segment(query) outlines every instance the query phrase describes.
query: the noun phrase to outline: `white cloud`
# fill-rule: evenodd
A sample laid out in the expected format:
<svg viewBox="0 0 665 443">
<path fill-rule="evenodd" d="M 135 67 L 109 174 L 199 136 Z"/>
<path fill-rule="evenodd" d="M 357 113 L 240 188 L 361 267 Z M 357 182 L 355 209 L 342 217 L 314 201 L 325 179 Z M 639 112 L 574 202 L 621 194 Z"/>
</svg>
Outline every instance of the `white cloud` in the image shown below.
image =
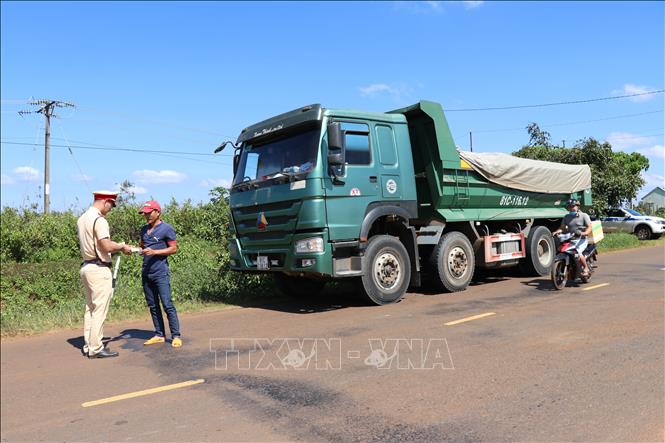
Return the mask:
<svg viewBox="0 0 665 443">
<path fill-rule="evenodd" d="M 645 180 L 645 185 L 643 186 L 638 194 L 638 199 L 642 198 L 649 192 L 658 186 L 665 189 L 665 176 L 651 173 L 647 172 L 642 172 L 642 176 Z"/>
<path fill-rule="evenodd" d="M 223 179 L 205 179 L 201 181 L 200 181 L 199 185 L 203 187 L 209 188 L 218 187 L 230 188 L 232 184 L 231 180 Z"/>
<path fill-rule="evenodd" d="M 133 172 L 134 177 L 138 180 L 145 183 L 179 183 L 186 180 L 187 176 L 183 173 L 177 171 L 169 170 L 163 170 L 159 171 L 151 170 L 138 170 Z"/>
<path fill-rule="evenodd" d="M 134 193 L 136 195 L 140 195 L 147 194 L 148 190 L 144 187 L 136 185 L 132 185 L 131 187 L 124 189 L 128 192 Z M 115 188 L 115 190 L 119 192 L 121 190 L 119 184 L 117 184 Z"/>
<path fill-rule="evenodd" d="M 665 157 L 665 145 L 656 145 L 654 146 L 637 149 L 637 153 L 638 152 L 648 157 L 652 157 L 664 159 Z"/>
<path fill-rule="evenodd" d="M 442 1 L 399 1 L 394 3 L 396 9 L 406 11 L 412 13 L 439 13 L 444 10 Z"/>
<path fill-rule="evenodd" d="M 412 89 L 406 85 L 391 85 L 383 83 L 376 83 L 365 86 L 358 87 L 361 96 L 372 98 L 382 95 L 390 95 L 394 100 L 399 101 L 404 97 L 409 97 Z"/>
<path fill-rule="evenodd" d="M 484 1 L 463 1 L 464 7 L 467 9 L 475 9 L 483 5 Z"/>
<path fill-rule="evenodd" d="M 424 1 L 398 1 L 394 3 L 396 9 L 413 13 L 425 14 L 438 13 L 444 13 L 446 4 L 451 5 L 461 5 L 468 10 L 475 9 L 483 5 L 484 1 L 446 1 L 426 0 Z"/>
<path fill-rule="evenodd" d="M 13 172 L 17 175 L 18 180 L 25 181 L 36 181 L 40 178 L 40 173 L 37 169 L 27 166 L 22 166 L 15 168 Z"/>
<path fill-rule="evenodd" d="M 0 184 L 3 185 L 11 185 L 15 183 L 15 180 L 11 176 L 3 174 L 1 174 L 0 177 Z"/>
<path fill-rule="evenodd" d="M 370 85 L 359 88 L 362 96 L 373 96 L 385 92 L 391 93 L 393 90 L 389 85 L 385 84 L 370 84 Z"/>
<path fill-rule="evenodd" d="M 91 181 L 93 178 L 85 174 L 76 174 L 71 177 L 73 181 L 82 181 L 84 182 Z"/>
<path fill-rule="evenodd" d="M 627 132 L 613 132 L 604 140 L 612 145 L 613 149 L 618 150 L 628 150 L 632 151 L 641 146 L 647 145 L 655 142 L 655 137 L 644 136 Z"/>
<path fill-rule="evenodd" d="M 612 91 L 612 95 L 623 95 L 642 94 L 655 91 L 656 89 L 651 87 L 632 84 L 629 83 L 624 85 L 622 89 L 617 89 Z M 654 98 L 656 94 L 650 94 L 648 95 L 641 95 L 629 98 L 630 101 L 637 102 L 645 102 L 650 100 Z"/>
</svg>

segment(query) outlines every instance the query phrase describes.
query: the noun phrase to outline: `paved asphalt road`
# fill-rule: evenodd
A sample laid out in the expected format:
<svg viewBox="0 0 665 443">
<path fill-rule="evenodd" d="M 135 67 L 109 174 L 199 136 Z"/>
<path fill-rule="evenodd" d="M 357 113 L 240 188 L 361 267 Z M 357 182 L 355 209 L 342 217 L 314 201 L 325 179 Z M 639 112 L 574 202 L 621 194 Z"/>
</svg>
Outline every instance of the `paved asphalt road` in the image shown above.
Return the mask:
<svg viewBox="0 0 665 443">
<path fill-rule="evenodd" d="M 115 336 L 110 346 L 122 354 L 116 359 L 89 360 L 80 356 L 81 335 L 79 330 L 61 331 L 37 337 L 3 340 L 1 362 L 1 441 L 176 441 L 387 441 L 664 441 L 664 308 L 665 248 L 657 247 L 601 255 L 600 266 L 591 283 L 553 292 L 547 278 L 486 277 L 461 294 L 410 294 L 399 304 L 382 307 L 361 306 L 348 295 L 329 294 L 314 302 L 281 301 L 268 305 L 181 317 L 185 346 L 177 350 L 165 344 L 144 349 L 141 342 L 150 335 L 148 322 L 107 325 L 106 334 Z M 193 386 L 87 407 L 82 403 L 197 379 L 206 380 Z M 488 316 L 449 326 L 444 323 L 483 314 Z M 297 342 L 285 338 L 311 339 Z"/>
</svg>

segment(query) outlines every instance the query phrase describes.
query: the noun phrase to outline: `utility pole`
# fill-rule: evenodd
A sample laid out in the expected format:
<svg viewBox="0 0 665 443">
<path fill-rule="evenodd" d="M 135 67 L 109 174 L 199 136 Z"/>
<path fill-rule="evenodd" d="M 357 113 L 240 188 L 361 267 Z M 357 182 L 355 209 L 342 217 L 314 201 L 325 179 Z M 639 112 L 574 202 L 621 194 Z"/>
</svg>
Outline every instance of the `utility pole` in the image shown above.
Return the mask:
<svg viewBox="0 0 665 443">
<path fill-rule="evenodd" d="M 53 112 L 55 108 L 74 107 L 71 103 L 54 100 L 33 100 L 29 102 L 30 105 L 41 106 L 37 111 L 19 111 L 20 116 L 21 115 L 36 113 L 42 113 L 45 117 L 45 140 L 44 173 L 44 199 L 43 210 L 44 214 L 49 214 L 50 198 L 50 153 L 49 149 L 50 137 L 50 121 L 51 117 L 58 117 Z"/>
<path fill-rule="evenodd" d="M 473 144 L 472 133 L 470 130 L 469 134 L 470 146 L 470 151 L 473 152 Z"/>
</svg>

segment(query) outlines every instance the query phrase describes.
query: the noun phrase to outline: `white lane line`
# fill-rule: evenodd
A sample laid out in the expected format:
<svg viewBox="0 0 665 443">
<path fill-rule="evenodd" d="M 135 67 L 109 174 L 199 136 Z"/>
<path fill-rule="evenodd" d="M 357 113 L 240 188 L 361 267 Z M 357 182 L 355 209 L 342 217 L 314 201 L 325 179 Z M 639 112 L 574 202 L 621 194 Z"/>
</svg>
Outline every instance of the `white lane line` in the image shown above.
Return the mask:
<svg viewBox="0 0 665 443">
<path fill-rule="evenodd" d="M 611 284 L 609 283 L 604 283 L 600 284 L 593 286 L 582 289 L 583 291 L 587 291 L 602 287 L 608 286 Z"/>
<path fill-rule="evenodd" d="M 481 314 L 464 318 L 457 320 L 445 323 L 446 326 L 450 326 L 462 323 L 479 319 L 494 315 L 497 314 L 493 312 L 489 312 L 487 313 Z"/>
<path fill-rule="evenodd" d="M 197 384 L 204 383 L 205 379 L 197 379 L 169 385 L 133 392 L 115 396 L 93 401 L 82 403 L 82 407 L 89 407 L 132 398 L 153 394 L 165 391 L 177 389 Z"/>
</svg>

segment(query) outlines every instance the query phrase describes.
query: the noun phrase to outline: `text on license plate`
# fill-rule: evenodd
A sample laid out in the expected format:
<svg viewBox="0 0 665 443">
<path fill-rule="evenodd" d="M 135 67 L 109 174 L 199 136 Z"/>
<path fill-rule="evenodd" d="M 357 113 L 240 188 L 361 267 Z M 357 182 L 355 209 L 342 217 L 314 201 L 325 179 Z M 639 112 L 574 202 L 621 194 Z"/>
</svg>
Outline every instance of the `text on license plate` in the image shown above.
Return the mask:
<svg viewBox="0 0 665 443">
<path fill-rule="evenodd" d="M 260 270 L 268 270 L 269 268 L 269 263 L 268 256 L 262 256 L 258 255 L 257 258 L 257 269 Z"/>
</svg>

